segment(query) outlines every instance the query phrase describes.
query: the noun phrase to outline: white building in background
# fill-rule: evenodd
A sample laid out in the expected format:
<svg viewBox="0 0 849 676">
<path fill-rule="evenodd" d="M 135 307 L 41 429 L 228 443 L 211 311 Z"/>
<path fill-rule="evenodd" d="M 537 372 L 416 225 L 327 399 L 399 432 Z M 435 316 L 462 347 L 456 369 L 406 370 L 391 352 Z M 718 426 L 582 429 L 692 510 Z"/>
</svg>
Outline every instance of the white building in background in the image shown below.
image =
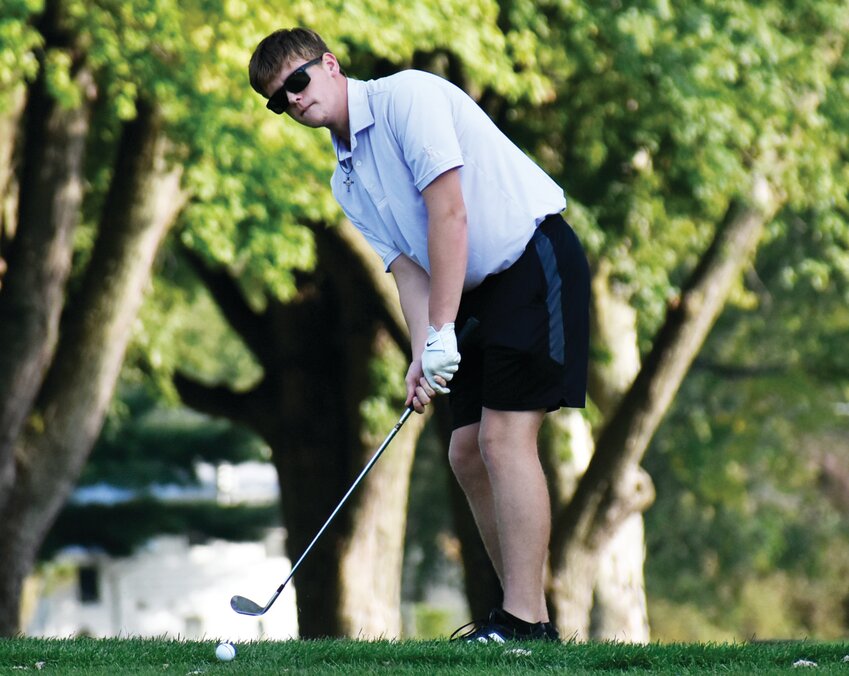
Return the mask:
<svg viewBox="0 0 849 676">
<path fill-rule="evenodd" d="M 154 538 L 128 558 L 116 558 L 84 550 L 66 550 L 28 580 L 24 593 L 22 627 L 28 636 L 65 637 L 84 635 L 99 637 L 158 637 L 242 641 L 260 639 L 284 639 L 297 637 L 296 597 L 293 585 L 289 584 L 266 616 L 254 618 L 237 614 L 230 608 L 229 599 L 237 593 L 264 604 L 290 572 L 292 563 L 283 555 L 284 529 L 273 529 L 262 542 L 244 543 L 213 541 L 203 544 L 191 544 L 187 537 L 165 536 Z M 253 503 L 263 492 L 258 467 L 252 466 L 241 471 L 229 466 L 212 478 L 220 491 L 222 482 L 227 484 L 227 494 L 217 497 L 229 503 L 244 501 L 239 486 L 251 485 L 250 498 Z M 272 493 L 277 484 L 264 484 Z"/>
</svg>

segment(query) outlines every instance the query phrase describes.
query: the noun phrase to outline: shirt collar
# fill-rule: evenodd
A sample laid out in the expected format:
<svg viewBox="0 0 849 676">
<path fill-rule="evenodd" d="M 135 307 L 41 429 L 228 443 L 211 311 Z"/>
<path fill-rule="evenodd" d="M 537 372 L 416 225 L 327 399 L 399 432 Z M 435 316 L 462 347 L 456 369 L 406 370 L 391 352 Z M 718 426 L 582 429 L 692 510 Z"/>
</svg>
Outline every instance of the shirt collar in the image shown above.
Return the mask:
<svg viewBox="0 0 849 676">
<path fill-rule="evenodd" d="M 331 132 L 331 140 L 339 158 L 344 159 L 351 156 L 353 149 L 357 147 L 357 134 L 374 124 L 374 118 L 369 103 L 367 83 L 347 77 L 348 97 L 348 110 L 351 139 L 351 151 L 346 150 L 344 145 L 340 144 L 337 138 Z"/>
</svg>

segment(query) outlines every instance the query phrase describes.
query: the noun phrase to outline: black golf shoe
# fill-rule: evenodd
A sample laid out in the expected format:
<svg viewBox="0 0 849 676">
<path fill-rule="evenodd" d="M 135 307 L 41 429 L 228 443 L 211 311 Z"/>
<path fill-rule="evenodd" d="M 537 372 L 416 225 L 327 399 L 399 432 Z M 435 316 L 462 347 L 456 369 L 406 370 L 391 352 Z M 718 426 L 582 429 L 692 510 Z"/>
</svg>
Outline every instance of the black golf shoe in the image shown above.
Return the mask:
<svg viewBox="0 0 849 676">
<path fill-rule="evenodd" d="M 484 622 L 472 622 L 457 629 L 451 636 L 451 640 L 458 640 L 474 643 L 503 643 L 507 641 L 559 641 L 559 635 L 553 624 L 549 622 L 528 623 L 499 608 L 491 610 L 488 619 Z"/>
</svg>

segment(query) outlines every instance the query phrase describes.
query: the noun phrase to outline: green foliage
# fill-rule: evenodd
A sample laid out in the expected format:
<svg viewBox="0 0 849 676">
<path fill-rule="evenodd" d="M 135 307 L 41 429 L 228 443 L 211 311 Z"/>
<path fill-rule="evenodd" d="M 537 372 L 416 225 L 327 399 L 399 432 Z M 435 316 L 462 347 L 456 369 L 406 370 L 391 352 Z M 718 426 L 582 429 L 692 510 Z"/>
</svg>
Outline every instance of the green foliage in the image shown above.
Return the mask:
<svg viewBox="0 0 849 676">
<path fill-rule="evenodd" d="M 6 108 L 10 100 L 8 97 L 15 85 L 34 78 L 38 68 L 37 60 L 33 51 L 42 43 L 42 38 L 38 31 L 31 25 L 31 19 L 42 11 L 43 0 L 4 0 L 3 11 L 0 15 L 0 108 Z"/>
<path fill-rule="evenodd" d="M 699 364 L 686 381 L 645 463 L 658 487 L 658 502 L 648 513 L 649 552 L 648 579 L 653 596 L 678 603 L 698 604 L 705 615 L 735 634 L 837 636 L 845 634 L 846 573 L 838 562 L 846 562 L 847 521 L 839 505 L 823 490 L 822 465 L 825 454 L 834 454 L 845 466 L 849 461 L 845 422 L 836 407 L 849 393 L 849 370 L 842 345 L 849 330 L 845 277 L 832 267 L 826 281 L 799 275 L 789 284 L 788 275 L 804 260 L 819 259 L 823 239 L 798 218 L 789 232 L 792 246 L 785 240 L 772 240 L 761 250 L 748 292 L 755 302 L 749 307 L 729 307 L 706 345 Z M 779 601 L 772 610 L 764 606 L 767 597 Z"/>
<path fill-rule="evenodd" d="M 267 292 L 284 299 L 294 292 L 293 272 L 316 264 L 311 234 L 299 224 L 305 220 L 331 222 L 340 216 L 327 185 L 333 162 L 326 135 L 268 114 L 246 80 L 246 61 L 258 40 L 277 26 L 303 24 L 318 28 L 355 77 L 368 78 L 377 58 L 395 68 L 407 67 L 418 54 L 444 51 L 457 57 L 472 91 L 500 101 L 492 110 L 510 135 L 530 151 L 565 185 L 573 201 L 569 216 L 594 255 L 615 261 L 619 282 L 627 287 L 641 311 L 642 345 L 646 349 L 670 296 L 710 237 L 729 200 L 747 191 L 753 173 L 766 174 L 786 195 L 794 213 L 813 207 L 823 213 L 811 223 L 834 240 L 827 260 L 810 260 L 796 272 L 822 278 L 832 266 L 845 272 L 846 202 L 846 66 L 841 56 L 848 15 L 845 3 L 811 0 L 793 8 L 777 1 L 755 6 L 732 1 L 680 6 L 655 1 L 628 4 L 493 2 L 428 4 L 363 0 L 326 4 L 296 2 L 285 9 L 251 8 L 240 2 L 175 3 L 168 0 L 71 2 L 69 14 L 97 71 L 103 99 L 117 119 L 131 117 L 136 96 L 149 96 L 165 109 L 178 158 L 185 164 L 185 187 L 192 198 L 181 219 L 180 238 L 209 260 L 230 267 L 258 306 Z M 781 237 L 789 226 L 783 218 L 777 225 Z M 100 179 L 91 185 L 101 191 L 107 183 Z"/>
<path fill-rule="evenodd" d="M 254 357 L 225 319 L 207 291 L 180 256 L 165 252 L 148 301 L 141 309 L 133 343 L 129 350 L 122 377 L 125 382 L 141 386 L 153 386 L 162 397 L 173 403 L 179 401 L 170 376 L 178 369 L 204 382 L 227 384 L 237 390 L 246 390 L 261 378 L 262 370 Z"/>
<path fill-rule="evenodd" d="M 826 260 L 809 260 L 795 272 L 821 279 L 835 269 L 846 271 L 846 147 L 846 66 L 843 47 L 849 29 L 845 2 L 809 0 L 801 4 L 776 1 L 753 5 L 732 0 L 679 6 L 654 0 L 627 5 L 580 2 L 472 2 L 440 4 L 362 0 L 316 5 L 303 1 L 280 8 L 250 8 L 241 2 L 150 0 L 67 2 L 68 21 L 96 71 L 102 100 L 115 119 L 130 119 L 138 95 L 156 101 L 165 111 L 177 158 L 185 164 L 185 187 L 192 198 L 181 219 L 180 238 L 203 255 L 236 271 L 258 304 L 267 292 L 286 299 L 294 290 L 292 271 L 315 265 L 311 236 L 302 221 L 332 221 L 340 217 L 327 185 L 333 161 L 326 135 L 270 115 L 247 85 L 246 62 L 258 39 L 281 25 L 307 24 L 318 28 L 344 61 L 366 67 L 378 58 L 396 68 L 407 67 L 418 54 L 444 51 L 457 57 L 472 91 L 487 96 L 500 123 L 565 184 L 574 204 L 569 214 L 595 256 L 612 259 L 640 309 L 644 349 L 680 279 L 702 250 L 730 199 L 747 191 L 753 173 L 766 175 L 785 195 L 795 215 L 808 208 L 820 212 L 811 224 L 834 242 Z M 0 26 L 4 41 L 2 79 L 11 84 L 32 75 L 32 49 L 40 39 L 29 23 L 39 4 L 17 0 Z M 55 91 L 69 93 L 68 54 L 56 49 L 48 57 Z M 103 153 L 91 175 L 108 174 L 109 154 Z M 95 201 L 108 182 L 97 179 L 87 199 Z M 776 223 L 782 237 L 789 220 Z"/>
<path fill-rule="evenodd" d="M 333 223 L 341 214 L 328 189 L 333 162 L 328 136 L 269 114 L 247 83 L 247 63 L 254 46 L 264 35 L 281 26 L 307 24 L 317 27 L 343 60 L 366 66 L 377 56 L 399 68 L 408 66 L 416 53 L 444 50 L 457 52 L 474 88 L 490 87 L 513 100 L 551 97 L 545 78 L 531 69 L 515 69 L 507 39 L 497 27 L 498 5 L 488 0 L 432 6 L 415 2 L 375 3 L 370 0 L 321 5 L 301 1 L 282 8 L 259 8 L 228 1 L 176 3 L 172 0 L 99 0 L 66 2 L 66 22 L 96 73 L 99 93 L 96 125 L 91 136 L 84 224 L 80 232 L 78 270 L 85 262 L 104 195 L 111 177 L 111 159 L 121 120 L 132 119 L 139 96 L 155 102 L 162 109 L 174 147 L 174 159 L 185 167 L 183 186 L 190 199 L 180 218 L 178 237 L 210 262 L 231 268 L 257 308 L 263 305 L 266 293 L 285 300 L 294 293 L 294 271 L 309 269 L 315 264 L 314 243 L 304 221 Z M 74 94 L 69 75 L 70 54 L 57 48 L 49 58 L 55 93 L 67 98 Z M 35 36 L 26 23 L 36 9 L 22 3 L 8 30 Z M 31 58 L 32 41 L 20 39 L 5 58 Z M 170 341 L 153 337 L 158 323 L 146 321 L 143 342 L 167 345 Z M 366 78 L 372 74 L 366 69 L 354 75 Z M 372 22 L 381 29 L 362 30 Z M 14 71 L 22 79 L 24 69 Z"/>
<path fill-rule="evenodd" d="M 698 636 L 700 641 L 713 643 L 735 641 L 735 632 L 731 629 L 719 627 L 712 621 L 708 613 L 704 612 L 700 603 L 680 602 L 671 602 L 662 596 L 653 596 L 649 601 L 648 609 L 649 623 L 651 628 L 653 640 L 663 643 L 685 643 L 691 640 L 691 637 Z"/>
<path fill-rule="evenodd" d="M 450 636 L 454 629 L 464 622 L 448 609 L 439 605 L 423 602 L 412 605 L 413 620 L 415 628 L 415 638 L 420 639 L 438 639 L 446 636 Z"/>
<path fill-rule="evenodd" d="M 360 406 L 366 432 L 381 441 L 396 422 L 403 411 L 403 398 L 406 393 L 404 379 L 407 367 L 406 358 L 397 347 L 384 335 L 380 342 L 382 350 L 369 362 L 369 374 L 373 395 L 363 400 Z"/>
<path fill-rule="evenodd" d="M 569 215 L 593 255 L 613 261 L 620 283 L 630 290 L 640 314 L 642 346 L 645 350 L 662 317 L 665 304 L 704 247 L 731 199 L 749 194 L 753 175 L 764 175 L 785 196 L 794 213 L 811 208 L 830 210 L 831 228 L 846 233 L 846 159 L 847 155 L 845 38 L 849 13 L 846 2 L 813 1 L 800 5 L 781 2 L 751 4 L 734 1 L 678 4 L 652 1 L 633 3 L 542 2 L 534 8 L 524 2 L 508 2 L 502 22 L 514 30 L 538 34 L 538 59 L 557 90 L 556 102 L 544 108 L 510 108 L 503 117 L 511 136 L 530 148 L 566 187 L 572 199 Z M 784 233 L 788 224 L 784 219 L 775 226 Z"/>
</svg>

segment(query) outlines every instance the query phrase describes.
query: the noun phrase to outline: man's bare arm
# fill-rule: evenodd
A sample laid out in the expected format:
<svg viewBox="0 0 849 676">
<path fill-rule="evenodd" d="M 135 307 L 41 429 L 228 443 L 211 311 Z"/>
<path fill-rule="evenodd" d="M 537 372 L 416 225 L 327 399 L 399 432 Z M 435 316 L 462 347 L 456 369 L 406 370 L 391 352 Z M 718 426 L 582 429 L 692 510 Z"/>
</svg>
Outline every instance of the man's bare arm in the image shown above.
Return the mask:
<svg viewBox="0 0 849 676">
<path fill-rule="evenodd" d="M 438 330 L 446 323 L 454 321 L 458 310 L 466 272 L 468 252 L 468 242 L 466 212 L 461 186 L 459 169 L 452 169 L 439 176 L 424 189 L 422 193 L 428 212 L 428 252 L 430 264 L 430 287 L 428 313 L 429 324 Z"/>
</svg>

